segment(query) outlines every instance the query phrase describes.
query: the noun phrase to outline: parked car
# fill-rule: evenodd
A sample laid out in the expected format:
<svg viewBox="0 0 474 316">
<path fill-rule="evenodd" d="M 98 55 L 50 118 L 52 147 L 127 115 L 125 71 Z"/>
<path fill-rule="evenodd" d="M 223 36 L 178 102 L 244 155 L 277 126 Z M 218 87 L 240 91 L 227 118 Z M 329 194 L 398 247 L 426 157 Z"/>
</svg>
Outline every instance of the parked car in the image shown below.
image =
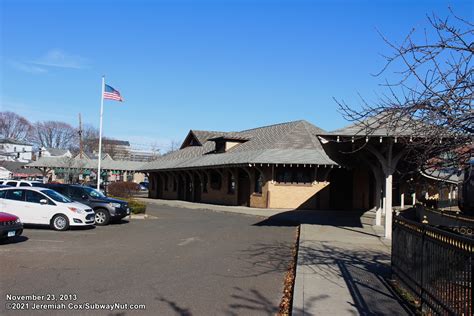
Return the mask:
<svg viewBox="0 0 474 316">
<path fill-rule="evenodd" d="M 140 182 L 139 184 L 147 190 L 149 189 L 149 182 Z"/>
<path fill-rule="evenodd" d="M 61 231 L 67 230 L 71 226 L 85 226 L 94 225 L 94 211 L 89 207 L 81 203 L 75 202 L 53 190 L 47 188 L 37 187 L 24 187 L 20 188 L 15 187 L 0 189 L 0 211 L 6 211 L 19 217 L 24 224 L 41 224 L 48 225 L 53 229 Z"/>
<path fill-rule="evenodd" d="M 37 181 L 19 180 L 5 180 L 0 184 L 14 187 L 36 187 L 41 186 L 42 182 Z"/>
<path fill-rule="evenodd" d="M 95 225 L 106 225 L 111 221 L 117 221 L 125 217 L 130 214 L 130 209 L 128 204 L 126 201 L 110 198 L 105 195 L 101 192 L 88 186 L 61 184 L 45 184 L 44 186 L 60 193 L 75 201 L 82 203 L 91 207 L 95 212 Z"/>
<path fill-rule="evenodd" d="M 21 235 L 23 231 L 23 226 L 20 220 L 17 216 L 8 213 L 0 212 L 0 240 L 10 238 Z"/>
</svg>

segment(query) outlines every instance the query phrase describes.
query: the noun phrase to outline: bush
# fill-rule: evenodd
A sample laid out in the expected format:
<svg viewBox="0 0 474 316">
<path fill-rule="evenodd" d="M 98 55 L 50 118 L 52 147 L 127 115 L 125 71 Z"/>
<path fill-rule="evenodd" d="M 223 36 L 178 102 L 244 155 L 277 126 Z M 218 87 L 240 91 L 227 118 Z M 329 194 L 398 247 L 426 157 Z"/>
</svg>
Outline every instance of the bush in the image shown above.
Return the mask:
<svg viewBox="0 0 474 316">
<path fill-rule="evenodd" d="M 128 198 L 135 194 L 139 192 L 139 186 L 137 183 L 131 182 L 113 182 L 108 185 L 107 190 L 109 195 L 115 196 L 117 197 Z"/>
<path fill-rule="evenodd" d="M 126 198 L 110 195 L 107 196 L 111 198 L 116 198 L 127 202 L 131 211 L 132 214 L 144 214 L 146 211 L 146 203 L 141 202 L 132 198 Z"/>
<path fill-rule="evenodd" d="M 129 199 L 131 200 L 128 200 L 129 206 L 131 208 L 131 212 L 134 214 L 146 213 L 146 204 L 133 199 Z"/>
</svg>

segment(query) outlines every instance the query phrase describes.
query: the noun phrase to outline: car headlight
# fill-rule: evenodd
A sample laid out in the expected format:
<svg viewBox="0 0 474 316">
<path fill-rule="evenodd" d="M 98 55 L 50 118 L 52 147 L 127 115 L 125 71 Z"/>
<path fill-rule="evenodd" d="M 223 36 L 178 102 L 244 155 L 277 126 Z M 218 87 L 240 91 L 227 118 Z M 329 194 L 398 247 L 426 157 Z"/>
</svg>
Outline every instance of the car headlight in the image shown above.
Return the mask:
<svg viewBox="0 0 474 316">
<path fill-rule="evenodd" d="M 15 222 L 16 223 L 21 223 L 21 221 L 18 217 Z"/>
<path fill-rule="evenodd" d="M 84 210 L 73 207 L 69 207 L 67 208 L 73 212 L 80 214 L 85 214 L 85 211 Z"/>
<path fill-rule="evenodd" d="M 111 205 L 109 206 L 116 208 L 120 208 L 121 206 L 121 204 L 119 203 L 112 202 L 108 204 Z"/>
</svg>

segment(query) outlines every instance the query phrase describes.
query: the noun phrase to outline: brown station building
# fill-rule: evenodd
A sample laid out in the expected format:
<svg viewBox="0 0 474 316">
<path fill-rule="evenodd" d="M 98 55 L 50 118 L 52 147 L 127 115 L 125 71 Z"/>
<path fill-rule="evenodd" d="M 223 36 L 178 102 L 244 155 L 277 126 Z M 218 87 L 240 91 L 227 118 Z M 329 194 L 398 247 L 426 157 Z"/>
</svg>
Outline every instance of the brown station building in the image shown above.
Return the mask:
<svg viewBox="0 0 474 316">
<path fill-rule="evenodd" d="M 235 132 L 223 132 L 191 130 L 182 144 L 180 150 L 161 157 L 145 165 L 141 170 L 148 173 L 150 184 L 150 197 L 164 199 L 177 199 L 198 202 L 268 208 L 313 209 L 368 209 L 374 206 L 373 187 L 373 178 L 365 166 L 344 168 L 328 156 L 318 136 L 327 132 L 306 121 L 302 120 Z"/>
</svg>

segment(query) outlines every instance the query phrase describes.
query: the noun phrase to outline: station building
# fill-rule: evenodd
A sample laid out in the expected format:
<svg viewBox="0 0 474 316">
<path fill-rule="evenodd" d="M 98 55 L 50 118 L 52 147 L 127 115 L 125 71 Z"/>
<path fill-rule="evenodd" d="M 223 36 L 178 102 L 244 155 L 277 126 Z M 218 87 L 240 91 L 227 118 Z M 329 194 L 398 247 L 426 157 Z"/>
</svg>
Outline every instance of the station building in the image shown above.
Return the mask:
<svg viewBox="0 0 474 316">
<path fill-rule="evenodd" d="M 373 190 L 374 182 L 369 169 L 363 165 L 346 168 L 331 158 L 327 153 L 318 135 L 327 133 L 307 121 L 302 120 L 234 132 L 225 132 L 190 130 L 178 151 L 170 153 L 144 165 L 141 171 L 147 172 L 150 183 L 150 197 L 162 199 L 175 199 L 206 203 L 247 206 L 261 208 L 306 209 L 369 209 L 375 205 Z"/>
</svg>

